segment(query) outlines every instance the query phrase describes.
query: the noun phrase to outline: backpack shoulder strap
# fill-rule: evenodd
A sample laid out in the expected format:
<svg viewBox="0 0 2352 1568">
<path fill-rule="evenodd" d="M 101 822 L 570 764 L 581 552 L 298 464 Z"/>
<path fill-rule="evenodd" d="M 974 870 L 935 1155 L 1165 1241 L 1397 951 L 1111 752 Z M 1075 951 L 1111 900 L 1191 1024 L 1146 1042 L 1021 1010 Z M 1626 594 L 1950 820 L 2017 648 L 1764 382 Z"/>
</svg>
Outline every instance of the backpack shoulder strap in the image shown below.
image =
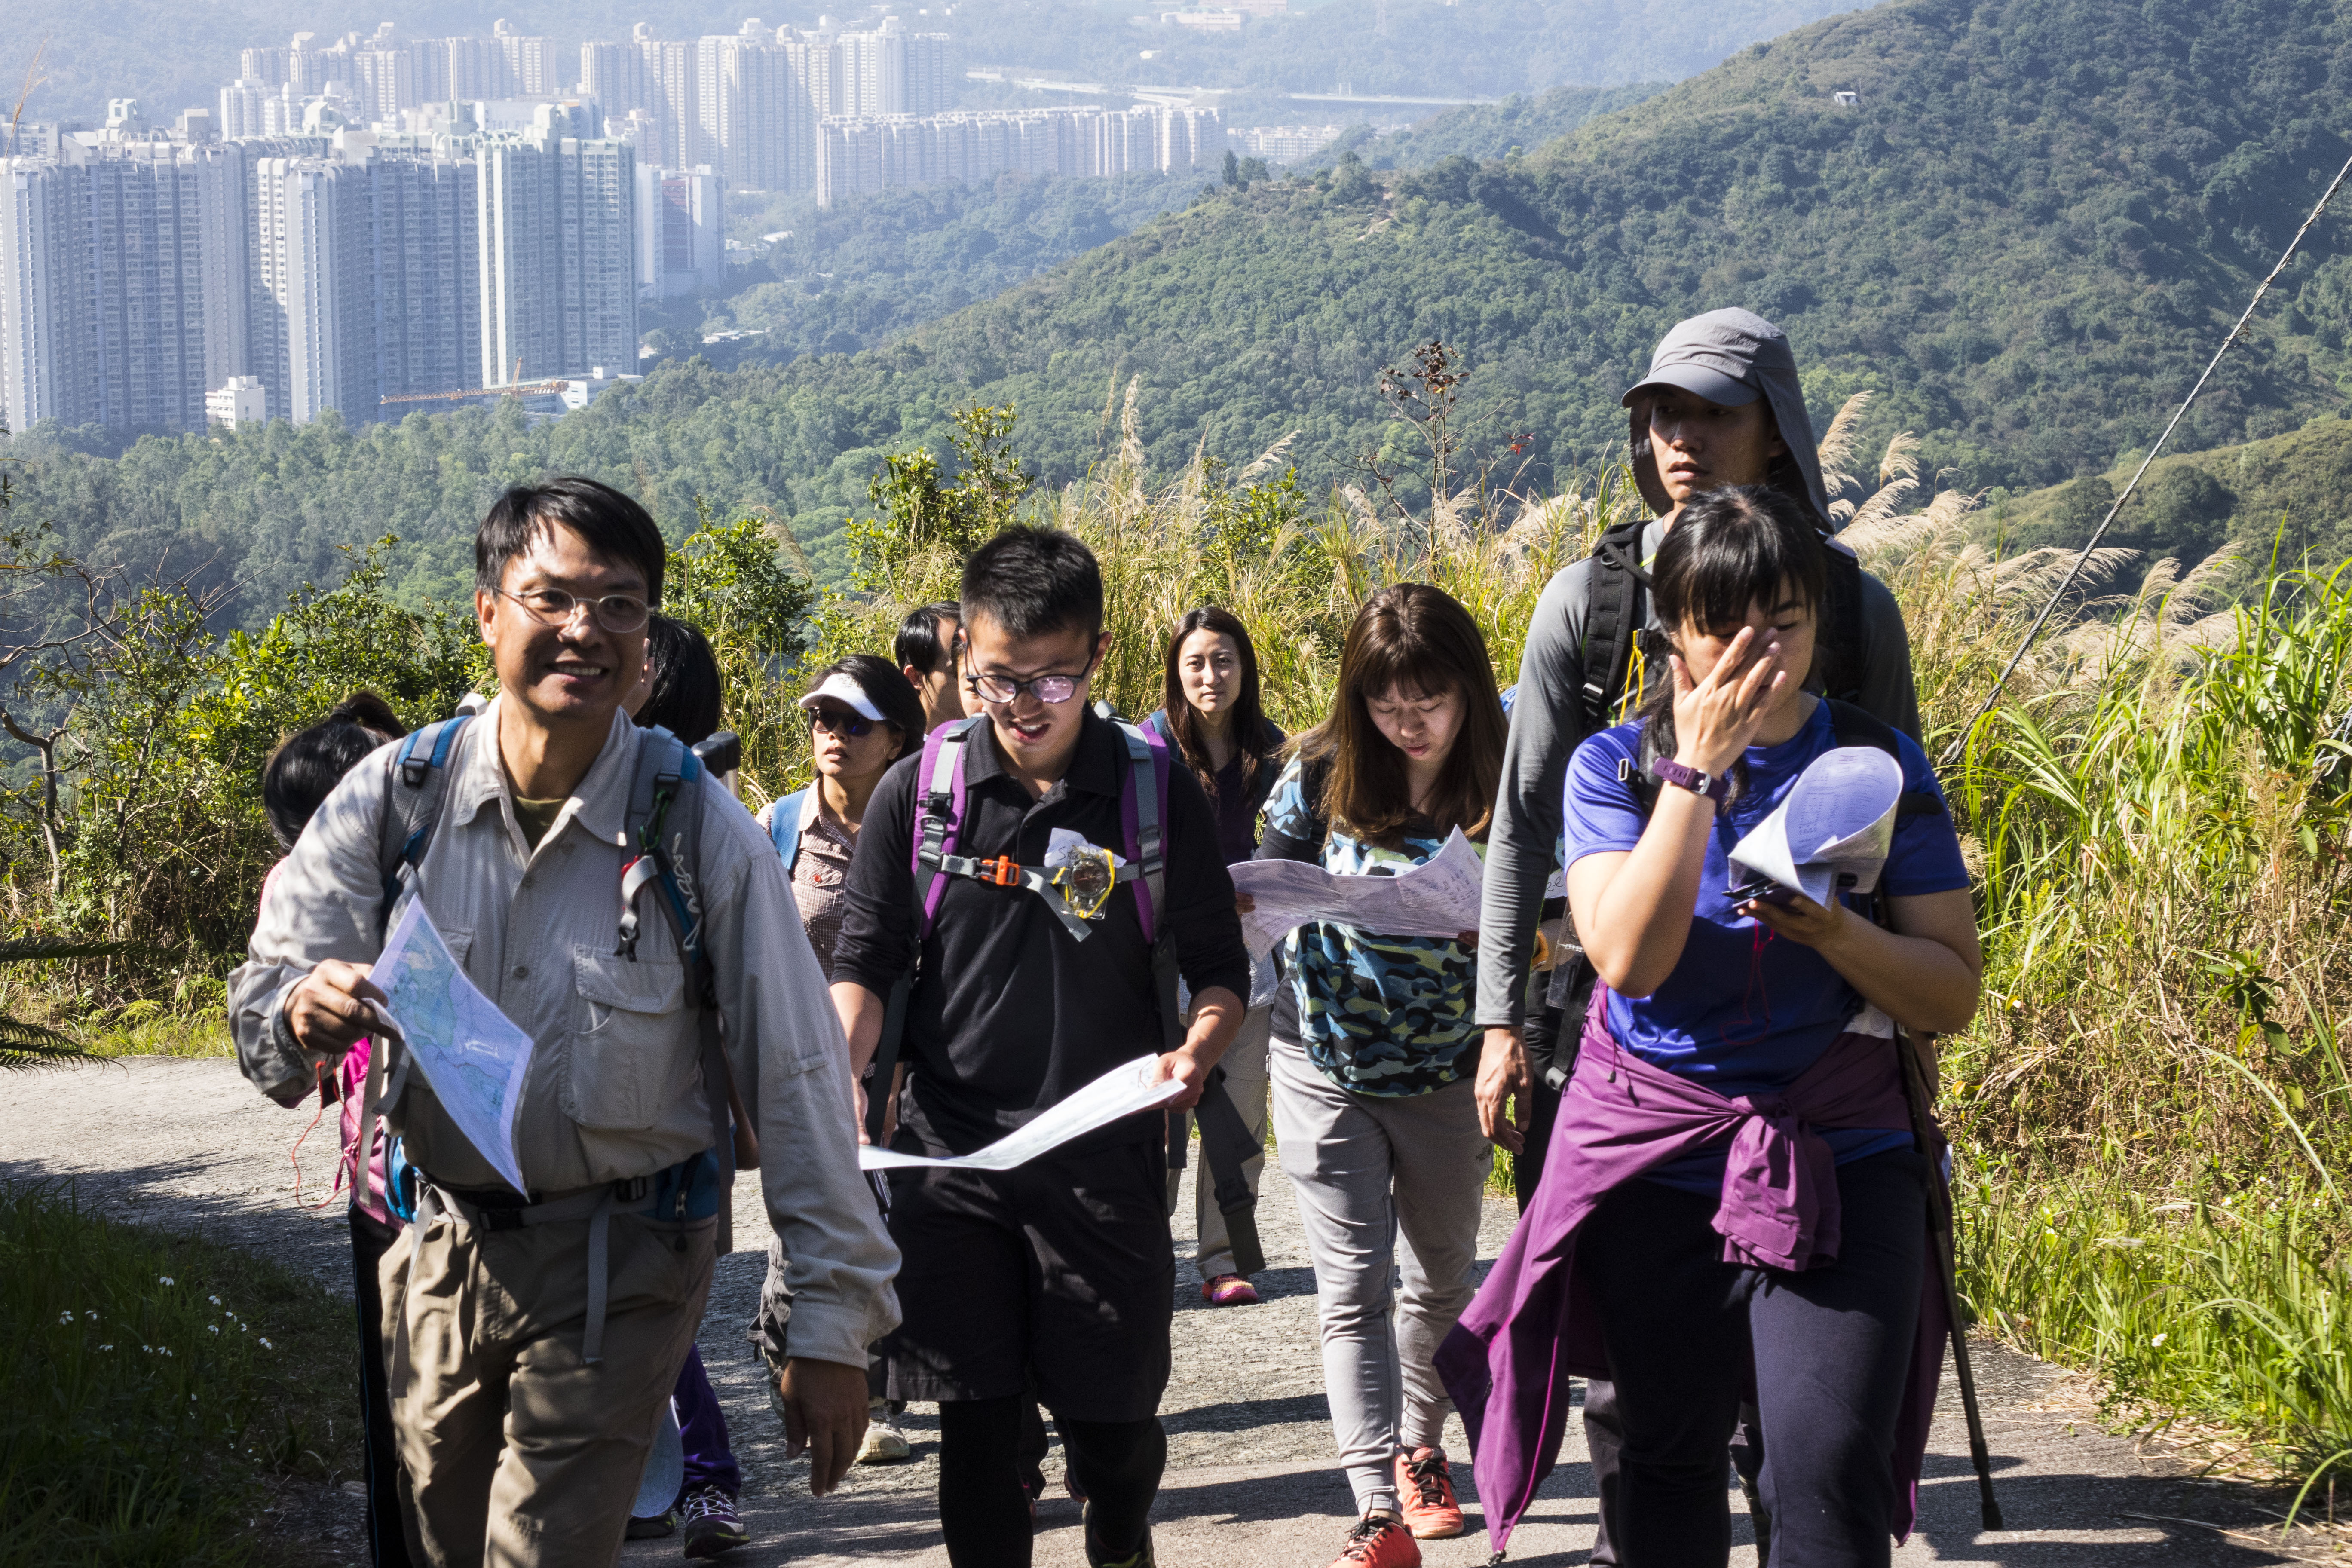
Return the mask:
<svg viewBox="0 0 2352 1568">
<path fill-rule="evenodd" d="M 1168 744 L 1156 728 L 1117 722 L 1128 751 L 1128 769 L 1121 793 L 1122 827 L 1127 856 L 1139 866 L 1140 876 L 1135 886 L 1142 931 L 1146 942 L 1154 942 L 1157 914 L 1164 906 L 1164 813 L 1169 787 L 1171 755 Z"/>
<path fill-rule="evenodd" d="M 404 889 L 413 887 L 446 796 L 456 744 L 473 715 L 465 713 L 415 730 L 402 741 L 390 771 L 389 793 L 380 835 L 380 866 L 383 893 L 379 911 L 379 935 L 389 930 L 390 917 Z"/>
<path fill-rule="evenodd" d="M 1851 550 L 1826 537 L 1822 541 L 1826 565 L 1827 602 L 1818 621 L 1824 632 L 1822 669 L 1824 696 L 1849 704 L 1857 702 L 1860 695 L 1865 642 L 1863 623 L 1860 562 Z"/>
<path fill-rule="evenodd" d="M 919 914 L 918 942 L 929 935 L 948 884 L 938 859 L 957 847 L 965 795 L 963 758 L 974 727 L 983 720 L 979 716 L 969 716 L 937 727 L 926 736 L 919 765 L 913 833 L 910 837 L 912 868 Z"/>
<path fill-rule="evenodd" d="M 1643 626 L 1640 596 L 1649 579 L 1638 558 L 1644 521 L 1622 523 L 1604 532 L 1590 558 L 1584 638 L 1580 658 L 1585 680 L 1581 690 L 1580 735 L 1589 735 L 1612 724 L 1611 711 L 1622 698 L 1635 637 Z"/>
<path fill-rule="evenodd" d="M 769 834 L 788 876 L 794 863 L 802 833 L 802 819 L 809 792 L 816 786 L 812 784 L 777 801 L 772 808 Z"/>
</svg>

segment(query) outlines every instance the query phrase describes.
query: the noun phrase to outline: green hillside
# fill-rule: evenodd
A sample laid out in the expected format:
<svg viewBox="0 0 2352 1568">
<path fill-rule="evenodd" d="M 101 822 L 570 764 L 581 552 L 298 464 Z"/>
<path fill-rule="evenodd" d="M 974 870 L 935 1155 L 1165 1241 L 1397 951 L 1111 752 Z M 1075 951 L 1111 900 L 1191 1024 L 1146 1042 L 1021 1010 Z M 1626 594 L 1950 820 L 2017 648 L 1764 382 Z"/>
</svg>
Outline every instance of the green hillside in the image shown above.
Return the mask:
<svg viewBox="0 0 2352 1568">
<path fill-rule="evenodd" d="M 1354 125 L 1303 166 L 1309 168 L 1333 167 L 1346 153 L 1355 153 L 1372 171 L 1424 168 L 1454 155 L 1482 163 L 1505 158 L 1515 148 L 1529 152 L 1563 135 L 1598 116 L 1627 108 L 1665 89 L 1666 82 L 1651 82 L 1614 88 L 1559 87 L 1529 97 L 1515 93 L 1497 103 L 1464 106 L 1382 137 L 1370 125 Z"/>
<path fill-rule="evenodd" d="M 2352 558 L 2352 420 L 2327 418 L 2269 440 L 2159 458 L 2101 542 L 2141 551 L 2150 559 L 2170 556 L 2191 567 L 2224 543 L 2235 543 L 2252 564 L 2266 565 L 2274 545 L 2286 563 L 2305 560 L 2330 564 Z M 2088 539 L 2136 471 L 2143 454 L 2129 454 L 2112 469 L 2014 497 L 1996 498 L 1981 515 L 1978 531 L 2015 551 L 2050 545 L 2078 547 Z"/>
<path fill-rule="evenodd" d="M 1512 441 L 1530 487 L 1623 439 L 1616 398 L 1669 322 L 1696 310 L 1741 303 L 1780 319 L 1796 338 L 1817 418 L 1857 388 L 1876 387 L 1875 434 L 1914 429 L 1948 483 L 2025 489 L 2100 471 L 2150 440 L 2351 142 L 2352 37 L 2326 0 L 1904 0 L 1807 27 L 1515 161 L 1375 175 L 1360 163 L 1240 190 L 1221 188 L 1055 270 L 871 351 L 721 372 L 689 363 L 540 429 L 476 412 L 352 434 L 334 429 L 144 442 L 121 465 L 43 439 L 26 500 L 82 547 L 105 550 L 193 533 L 236 568 L 256 610 L 332 563 L 328 547 L 398 528 L 448 561 L 502 479 L 551 468 L 590 471 L 649 493 L 670 527 L 689 524 L 696 504 L 772 507 L 823 561 L 883 452 L 940 439 L 947 410 L 972 397 L 1020 406 L 1022 452 L 1055 481 L 1081 474 L 1115 434 L 1106 405 L 1131 379 L 1150 461 L 1171 471 L 1199 447 L 1241 462 L 1296 429 L 1292 456 L 1312 485 L 1347 479 L 1366 450 L 1410 448 L 1377 400 L 1377 375 L 1431 336 L 1454 343 L 1471 368 L 1464 397 L 1488 455 Z M 2332 224 L 2176 438 L 2184 451 L 2267 438 L 2343 406 L 2352 268 Z"/>
</svg>

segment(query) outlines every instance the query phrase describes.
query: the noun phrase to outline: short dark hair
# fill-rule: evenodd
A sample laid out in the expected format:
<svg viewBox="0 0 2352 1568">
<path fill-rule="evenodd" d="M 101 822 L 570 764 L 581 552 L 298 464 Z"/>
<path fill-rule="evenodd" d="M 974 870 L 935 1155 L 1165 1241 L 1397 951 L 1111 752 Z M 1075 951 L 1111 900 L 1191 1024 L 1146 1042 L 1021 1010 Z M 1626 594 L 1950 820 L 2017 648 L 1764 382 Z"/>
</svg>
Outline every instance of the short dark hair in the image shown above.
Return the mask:
<svg viewBox="0 0 2352 1568">
<path fill-rule="evenodd" d="M 649 617 L 646 628 L 646 656 L 651 673 L 648 694 L 635 719 L 641 728 L 665 728 L 689 746 L 698 744 L 719 729 L 725 684 L 710 645 L 698 628 L 658 613 Z"/>
<path fill-rule="evenodd" d="M 1057 530 L 1026 525 L 1007 528 L 980 546 L 967 561 L 961 579 L 961 602 L 967 621 L 984 614 L 1013 637 L 1025 639 L 1069 629 L 1097 635 L 1103 626 L 1104 590 L 1098 562 L 1087 546 L 1074 535 Z"/>
<path fill-rule="evenodd" d="M 1652 599 L 1660 623 L 1672 637 L 1685 621 L 1712 635 L 1741 626 L 1757 602 L 1772 603 L 1784 587 L 1792 587 L 1811 608 L 1822 606 L 1828 591 L 1826 555 L 1808 505 L 1773 485 L 1720 487 L 1696 496 L 1682 508 L 1653 563 Z"/>
<path fill-rule="evenodd" d="M 819 670 L 811 684 L 812 690 L 835 673 L 852 679 L 881 712 L 884 721 L 898 731 L 900 742 L 896 757 L 903 757 L 922 745 L 927 727 L 926 714 L 913 687 L 904 679 L 901 669 L 887 663 L 878 655 L 860 653 L 848 656 Z"/>
<path fill-rule="evenodd" d="M 262 791 L 266 816 L 282 848 L 290 849 L 315 812 L 346 773 L 376 749 L 407 731 L 387 702 L 374 692 L 362 690 L 346 699 L 323 720 L 290 736 L 275 750 L 263 766 Z"/>
<path fill-rule="evenodd" d="M 493 503 L 478 529 L 475 547 L 477 590 L 497 592 L 502 588 L 504 574 L 511 561 L 528 551 L 535 535 L 559 525 L 578 534 L 594 554 L 607 562 L 637 566 L 646 579 L 647 604 L 660 605 L 667 550 L 659 527 L 638 502 L 613 488 L 583 477 L 565 477 L 541 485 L 510 487 Z"/>
<path fill-rule="evenodd" d="M 953 652 L 951 643 L 941 637 L 942 623 L 961 619 L 961 606 L 956 603 L 943 602 L 922 605 L 908 614 L 895 640 L 894 656 L 900 671 L 911 667 L 926 674 L 935 674 L 949 667 Z"/>
</svg>

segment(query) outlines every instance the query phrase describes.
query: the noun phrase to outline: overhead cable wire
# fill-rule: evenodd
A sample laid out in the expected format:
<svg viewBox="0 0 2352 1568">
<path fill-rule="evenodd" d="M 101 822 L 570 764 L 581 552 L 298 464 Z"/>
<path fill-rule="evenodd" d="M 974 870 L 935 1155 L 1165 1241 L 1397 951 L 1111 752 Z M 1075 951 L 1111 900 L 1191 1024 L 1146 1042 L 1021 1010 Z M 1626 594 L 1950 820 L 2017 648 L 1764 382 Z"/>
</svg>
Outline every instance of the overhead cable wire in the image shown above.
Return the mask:
<svg viewBox="0 0 2352 1568">
<path fill-rule="evenodd" d="M 2352 159 L 2348 159 L 2287 245 L 2278 262 L 2255 290 L 2252 300 L 2132 478 L 2084 545 L 1967 725 L 1962 728 L 1938 763 L 1948 768 L 1963 753 L 1969 740 L 1991 710 L 2003 689 L 2089 561 L 2095 550 L 2202 391 L 2224 356 L 2244 332 L 2267 291 L 2289 266 L 2302 242 L 2352 173 Z"/>
</svg>

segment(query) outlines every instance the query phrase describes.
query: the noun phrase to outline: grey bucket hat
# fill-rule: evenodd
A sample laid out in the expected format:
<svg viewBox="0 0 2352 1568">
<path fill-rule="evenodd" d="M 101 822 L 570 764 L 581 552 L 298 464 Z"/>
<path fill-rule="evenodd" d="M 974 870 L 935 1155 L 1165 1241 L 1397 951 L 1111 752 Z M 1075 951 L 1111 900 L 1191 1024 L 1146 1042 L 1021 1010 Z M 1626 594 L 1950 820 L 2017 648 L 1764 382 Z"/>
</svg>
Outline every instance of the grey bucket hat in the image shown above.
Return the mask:
<svg viewBox="0 0 2352 1568">
<path fill-rule="evenodd" d="M 1748 310 L 1732 308 L 1711 311 L 1679 321 L 1658 343 L 1648 374 L 1620 400 L 1629 412 L 1629 437 L 1637 482 L 1645 501 L 1660 515 L 1673 509 L 1649 447 L 1647 422 L 1648 395 L 1665 387 L 1676 387 L 1725 406 L 1739 406 L 1766 398 L 1789 456 L 1775 462 L 1767 481 L 1800 498 L 1811 509 L 1824 532 L 1832 529 L 1811 430 L 1789 341 L 1780 327 Z"/>
</svg>

